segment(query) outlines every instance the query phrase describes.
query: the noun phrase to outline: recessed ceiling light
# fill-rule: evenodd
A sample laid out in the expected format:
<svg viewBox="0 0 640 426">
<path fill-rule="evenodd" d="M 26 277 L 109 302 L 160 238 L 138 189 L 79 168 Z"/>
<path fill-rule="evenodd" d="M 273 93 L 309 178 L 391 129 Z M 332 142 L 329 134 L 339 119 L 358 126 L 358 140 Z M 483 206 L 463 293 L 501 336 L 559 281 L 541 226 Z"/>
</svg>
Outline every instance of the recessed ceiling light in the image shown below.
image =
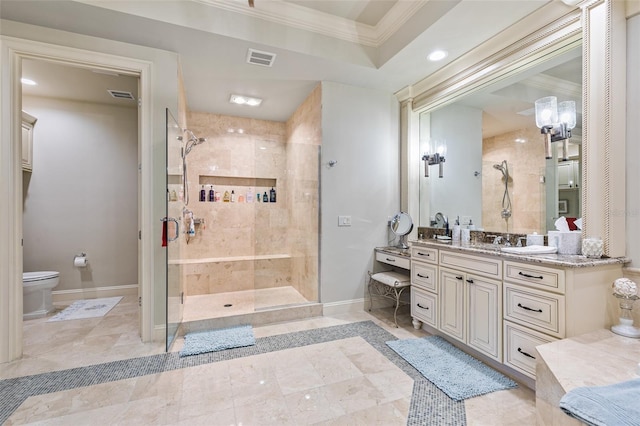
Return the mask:
<svg viewBox="0 0 640 426">
<path fill-rule="evenodd" d="M 443 50 L 435 50 L 428 55 L 428 59 L 432 61 L 439 61 L 443 59 L 448 56 L 447 52 Z"/>
<path fill-rule="evenodd" d="M 38 84 L 34 81 L 30 79 L 26 78 L 21 78 L 21 83 L 27 85 L 34 86 Z"/>
<path fill-rule="evenodd" d="M 522 138 L 516 138 L 514 141 L 517 143 L 526 143 L 526 139 Z"/>
<path fill-rule="evenodd" d="M 240 105 L 258 106 L 262 103 L 262 99 L 244 96 L 232 94 L 230 97 L 229 102 L 232 103 Z"/>
</svg>

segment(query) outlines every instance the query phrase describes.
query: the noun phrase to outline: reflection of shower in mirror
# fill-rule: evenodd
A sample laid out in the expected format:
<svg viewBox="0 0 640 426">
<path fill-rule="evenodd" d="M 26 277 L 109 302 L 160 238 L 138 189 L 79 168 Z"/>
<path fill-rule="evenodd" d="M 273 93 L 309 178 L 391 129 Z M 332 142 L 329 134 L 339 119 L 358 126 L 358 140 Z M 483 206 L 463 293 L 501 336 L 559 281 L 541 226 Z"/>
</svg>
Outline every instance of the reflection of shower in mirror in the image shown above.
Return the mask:
<svg viewBox="0 0 640 426">
<path fill-rule="evenodd" d="M 508 225 L 508 220 L 511 216 L 511 209 L 512 209 L 510 197 L 508 191 L 508 185 L 510 177 L 507 160 L 503 160 L 500 164 L 494 164 L 493 167 L 498 170 L 502 172 L 504 183 L 505 184 L 503 197 L 502 200 L 502 206 L 501 217 L 507 221 L 507 227 Z"/>
</svg>

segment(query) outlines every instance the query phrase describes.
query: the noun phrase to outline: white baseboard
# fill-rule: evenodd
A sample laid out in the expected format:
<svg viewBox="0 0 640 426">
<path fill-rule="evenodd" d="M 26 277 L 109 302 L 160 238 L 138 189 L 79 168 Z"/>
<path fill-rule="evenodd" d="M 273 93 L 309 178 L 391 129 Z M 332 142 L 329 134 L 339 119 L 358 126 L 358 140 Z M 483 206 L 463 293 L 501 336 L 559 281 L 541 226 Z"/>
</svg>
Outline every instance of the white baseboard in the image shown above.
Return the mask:
<svg viewBox="0 0 640 426">
<path fill-rule="evenodd" d="M 153 341 L 156 342 L 165 342 L 166 345 L 166 327 L 165 323 L 160 325 L 156 325 L 154 326 L 153 337 Z"/>
<path fill-rule="evenodd" d="M 357 312 L 362 312 L 365 308 L 365 299 L 363 298 L 361 299 L 357 299 L 335 302 L 323 303 L 323 315 L 328 316 L 348 313 Z M 367 304 L 368 307 L 368 301 Z"/>
<path fill-rule="evenodd" d="M 78 300 L 86 299 L 107 297 L 128 296 L 132 295 L 137 296 L 139 287 L 136 283 L 131 285 L 112 286 L 84 289 L 78 289 L 66 290 L 52 291 L 53 301 L 54 304 L 66 304 Z"/>
</svg>

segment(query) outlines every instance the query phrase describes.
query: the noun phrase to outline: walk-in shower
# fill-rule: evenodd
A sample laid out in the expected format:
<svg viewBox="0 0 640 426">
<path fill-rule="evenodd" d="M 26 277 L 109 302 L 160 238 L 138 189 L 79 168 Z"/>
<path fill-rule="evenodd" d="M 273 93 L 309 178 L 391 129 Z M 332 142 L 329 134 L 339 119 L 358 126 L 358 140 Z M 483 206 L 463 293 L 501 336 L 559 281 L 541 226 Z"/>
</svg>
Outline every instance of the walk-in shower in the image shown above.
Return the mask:
<svg viewBox="0 0 640 426">
<path fill-rule="evenodd" d="M 173 335 L 199 330 L 244 323 L 256 324 L 301 318 L 320 314 L 319 293 L 319 220 L 320 132 L 309 134 L 308 129 L 315 128 L 316 116 L 298 117 L 292 124 L 204 113 L 190 112 L 186 117 L 185 130 L 177 128 L 172 135 L 177 146 L 169 152 L 168 169 L 176 173 L 168 176 L 168 193 L 185 194 L 167 202 L 169 215 L 178 218 L 180 229 L 179 238 L 168 245 L 168 313 L 167 317 L 168 343 Z M 204 147 L 193 149 L 206 141 Z M 171 229 L 167 235 L 174 237 Z"/>
<path fill-rule="evenodd" d="M 500 164 L 494 164 L 493 167 L 498 170 L 502 172 L 502 179 L 504 182 L 504 191 L 502 199 L 502 207 L 501 216 L 508 224 L 508 220 L 511 216 L 512 207 L 511 205 L 511 201 L 508 190 L 508 185 L 511 178 L 509 172 L 507 160 L 503 160 Z"/>
</svg>

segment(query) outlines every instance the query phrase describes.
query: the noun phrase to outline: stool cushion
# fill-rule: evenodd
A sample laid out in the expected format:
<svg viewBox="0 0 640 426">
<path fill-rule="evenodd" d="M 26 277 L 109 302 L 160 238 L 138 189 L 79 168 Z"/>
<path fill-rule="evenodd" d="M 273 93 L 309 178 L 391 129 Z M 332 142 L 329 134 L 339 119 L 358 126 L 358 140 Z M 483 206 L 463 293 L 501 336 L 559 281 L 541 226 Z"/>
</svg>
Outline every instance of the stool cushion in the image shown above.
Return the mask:
<svg viewBox="0 0 640 426">
<path fill-rule="evenodd" d="M 388 272 L 382 272 L 371 275 L 372 279 L 386 285 L 395 287 L 409 285 L 410 283 L 410 276 L 408 275 L 393 271 Z"/>
</svg>

